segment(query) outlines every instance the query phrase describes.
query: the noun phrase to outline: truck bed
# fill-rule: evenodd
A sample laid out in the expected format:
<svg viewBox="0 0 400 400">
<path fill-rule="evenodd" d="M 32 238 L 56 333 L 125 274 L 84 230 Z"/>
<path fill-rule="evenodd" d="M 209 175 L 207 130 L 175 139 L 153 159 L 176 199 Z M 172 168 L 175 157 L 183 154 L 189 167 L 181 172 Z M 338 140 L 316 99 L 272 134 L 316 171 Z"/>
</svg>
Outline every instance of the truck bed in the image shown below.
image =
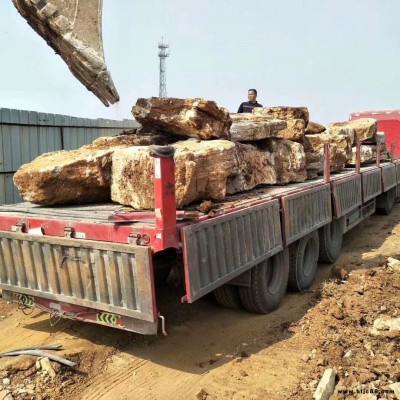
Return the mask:
<svg viewBox="0 0 400 400">
<path fill-rule="evenodd" d="M 0 206 L 0 215 L 5 216 L 9 215 L 15 217 L 27 217 L 40 218 L 52 220 L 61 220 L 78 221 L 97 224 L 114 225 L 114 223 L 107 218 L 116 213 L 138 211 L 126 206 L 116 203 L 107 203 L 76 205 L 42 206 L 27 202 Z M 272 199 L 305 189 L 324 184 L 323 177 L 299 183 L 293 183 L 285 185 L 266 185 L 258 187 L 250 191 L 229 195 L 224 200 L 212 200 L 208 210 L 216 212 L 243 206 L 254 201 Z M 354 174 L 354 169 L 349 169 L 330 176 L 332 181 L 338 180 L 350 175 Z M 155 220 L 149 219 L 134 223 L 137 228 L 138 225 L 154 226 Z M 183 209 L 190 211 L 199 209 L 201 202 L 194 202 Z M 360 168 L 362 172 L 375 168 L 375 166 L 368 166 Z"/>
</svg>

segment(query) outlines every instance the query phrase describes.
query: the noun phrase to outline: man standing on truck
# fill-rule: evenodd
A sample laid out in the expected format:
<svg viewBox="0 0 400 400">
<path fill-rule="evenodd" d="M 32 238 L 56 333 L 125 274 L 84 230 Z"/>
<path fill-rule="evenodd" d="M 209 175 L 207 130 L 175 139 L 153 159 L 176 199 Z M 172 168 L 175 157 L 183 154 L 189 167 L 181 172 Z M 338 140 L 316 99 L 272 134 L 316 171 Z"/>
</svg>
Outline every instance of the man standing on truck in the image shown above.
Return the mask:
<svg viewBox="0 0 400 400">
<path fill-rule="evenodd" d="M 239 113 L 252 113 L 253 108 L 258 107 L 264 107 L 259 103 L 258 103 L 256 99 L 257 97 L 257 90 L 255 89 L 249 89 L 248 92 L 248 101 L 246 102 L 242 102 L 239 107 L 238 112 Z"/>
</svg>

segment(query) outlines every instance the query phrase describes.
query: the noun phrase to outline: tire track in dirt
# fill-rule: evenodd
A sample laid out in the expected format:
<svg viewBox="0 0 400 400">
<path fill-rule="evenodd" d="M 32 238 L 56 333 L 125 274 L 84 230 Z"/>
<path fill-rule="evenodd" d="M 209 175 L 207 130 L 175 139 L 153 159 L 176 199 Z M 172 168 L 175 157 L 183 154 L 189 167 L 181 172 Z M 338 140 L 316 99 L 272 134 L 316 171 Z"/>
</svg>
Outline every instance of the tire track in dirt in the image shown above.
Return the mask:
<svg viewBox="0 0 400 400">
<path fill-rule="evenodd" d="M 115 356 L 107 365 L 107 370 L 91 382 L 87 389 L 81 394 L 81 398 L 87 400 L 91 400 L 115 398 L 122 399 L 135 398 L 146 399 L 169 398 L 179 398 L 177 395 L 188 392 L 201 377 L 191 375 L 183 372 L 160 366 L 146 360 L 133 360 L 131 355 L 121 354 Z M 121 368 L 123 368 L 123 372 L 121 374 Z M 171 383 L 176 383 L 176 385 L 171 385 Z"/>
</svg>

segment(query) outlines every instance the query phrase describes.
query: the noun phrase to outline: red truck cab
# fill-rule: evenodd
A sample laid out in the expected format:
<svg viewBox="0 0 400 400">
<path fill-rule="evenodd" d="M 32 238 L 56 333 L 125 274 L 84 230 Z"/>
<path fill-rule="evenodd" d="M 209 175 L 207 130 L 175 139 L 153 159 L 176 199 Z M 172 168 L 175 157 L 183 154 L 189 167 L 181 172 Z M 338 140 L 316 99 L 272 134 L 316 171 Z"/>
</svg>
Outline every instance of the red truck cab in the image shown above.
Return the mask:
<svg viewBox="0 0 400 400">
<path fill-rule="evenodd" d="M 367 111 L 357 112 L 350 114 L 349 120 L 352 120 L 362 118 L 375 118 L 378 122 L 378 131 L 385 132 L 386 146 L 390 151 L 393 143 L 395 145 L 394 150 L 392 157 L 396 159 L 400 158 L 400 109 L 395 110 L 381 110 Z"/>
</svg>

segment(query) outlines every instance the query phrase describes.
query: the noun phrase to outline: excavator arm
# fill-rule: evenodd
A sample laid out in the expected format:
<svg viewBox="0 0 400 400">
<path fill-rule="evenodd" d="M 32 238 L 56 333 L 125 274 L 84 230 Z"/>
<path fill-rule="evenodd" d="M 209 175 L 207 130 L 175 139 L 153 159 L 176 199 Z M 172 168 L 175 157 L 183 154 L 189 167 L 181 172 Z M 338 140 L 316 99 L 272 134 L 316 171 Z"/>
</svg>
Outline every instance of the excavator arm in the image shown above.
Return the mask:
<svg viewBox="0 0 400 400">
<path fill-rule="evenodd" d="M 102 36 L 102 0 L 12 0 L 15 6 L 28 23 L 64 60 L 75 77 L 91 91 L 107 106 L 119 101 L 119 96 L 105 63 Z"/>
</svg>

